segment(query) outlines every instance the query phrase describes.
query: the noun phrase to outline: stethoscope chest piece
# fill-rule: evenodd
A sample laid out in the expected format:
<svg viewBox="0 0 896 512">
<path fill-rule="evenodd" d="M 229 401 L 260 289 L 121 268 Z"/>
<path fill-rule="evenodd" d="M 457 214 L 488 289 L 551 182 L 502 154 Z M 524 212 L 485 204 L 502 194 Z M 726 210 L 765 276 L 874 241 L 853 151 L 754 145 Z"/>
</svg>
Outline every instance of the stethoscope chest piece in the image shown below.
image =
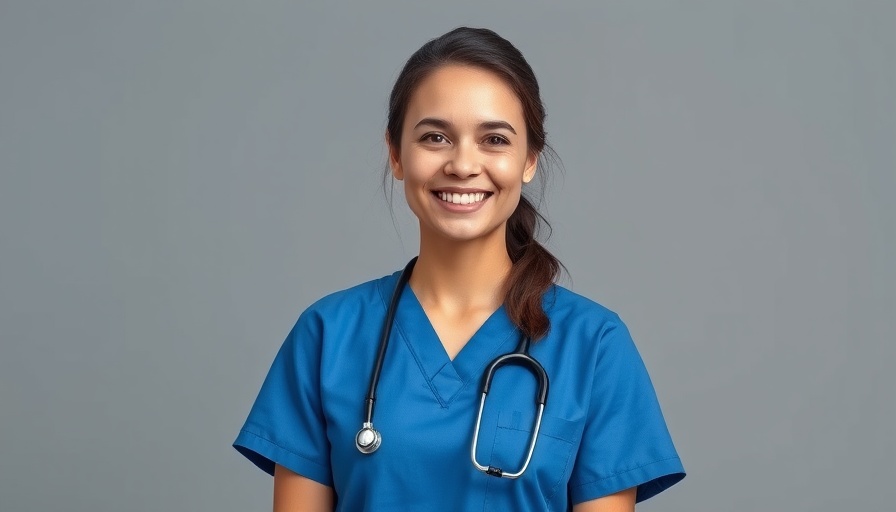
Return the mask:
<svg viewBox="0 0 896 512">
<path fill-rule="evenodd" d="M 370 454 L 376 451 L 381 444 L 382 438 L 380 433 L 374 429 L 372 423 L 364 422 L 355 439 L 356 448 L 361 452 L 365 454 Z"/>
</svg>

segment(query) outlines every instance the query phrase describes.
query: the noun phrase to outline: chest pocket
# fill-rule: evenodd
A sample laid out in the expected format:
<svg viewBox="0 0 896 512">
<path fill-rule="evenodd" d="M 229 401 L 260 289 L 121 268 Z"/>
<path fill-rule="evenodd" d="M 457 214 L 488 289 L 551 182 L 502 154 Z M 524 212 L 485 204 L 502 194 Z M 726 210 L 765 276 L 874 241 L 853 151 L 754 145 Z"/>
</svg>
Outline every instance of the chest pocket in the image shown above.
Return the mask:
<svg viewBox="0 0 896 512">
<path fill-rule="evenodd" d="M 569 479 L 574 461 L 575 448 L 579 444 L 580 426 L 575 422 L 544 414 L 532 458 L 526 471 L 516 480 L 504 478 L 489 477 L 484 510 L 489 511 L 524 510 L 529 507 L 533 510 L 552 510 L 551 503 L 557 492 L 566 493 L 566 484 Z M 524 463 L 529 447 L 534 418 L 530 413 L 502 409 L 499 413 L 489 464 L 509 472 L 518 471 Z"/>
</svg>

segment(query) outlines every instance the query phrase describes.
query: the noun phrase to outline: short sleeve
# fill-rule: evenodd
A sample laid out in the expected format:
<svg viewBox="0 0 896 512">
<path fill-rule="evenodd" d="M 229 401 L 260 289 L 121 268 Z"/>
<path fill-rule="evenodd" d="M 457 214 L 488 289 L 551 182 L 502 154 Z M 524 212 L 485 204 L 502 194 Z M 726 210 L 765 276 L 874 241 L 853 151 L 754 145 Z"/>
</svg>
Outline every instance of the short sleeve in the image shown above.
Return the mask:
<svg viewBox="0 0 896 512">
<path fill-rule="evenodd" d="M 320 397 L 321 326 L 314 315 L 306 311 L 300 318 L 280 348 L 264 381 L 245 423 L 233 444 L 234 448 L 267 473 L 273 475 L 275 463 L 325 485 L 332 485 L 332 475 L 329 462 L 329 449 Z"/>
<path fill-rule="evenodd" d="M 661 492 L 684 478 L 685 472 L 666 425 L 652 384 L 644 364 L 624 323 L 616 316 L 605 326 L 600 335 L 589 414 L 578 455 L 569 484 L 570 496 L 574 504 L 584 502 L 637 486 L 637 502 L 643 501 Z"/>
</svg>

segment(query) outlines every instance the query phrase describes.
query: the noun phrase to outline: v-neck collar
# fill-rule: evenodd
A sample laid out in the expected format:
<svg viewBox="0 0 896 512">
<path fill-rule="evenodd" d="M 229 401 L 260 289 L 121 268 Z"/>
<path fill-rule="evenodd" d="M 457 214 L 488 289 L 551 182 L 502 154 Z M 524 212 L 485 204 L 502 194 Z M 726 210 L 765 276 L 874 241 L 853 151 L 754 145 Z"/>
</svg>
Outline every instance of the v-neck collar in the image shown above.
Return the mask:
<svg viewBox="0 0 896 512">
<path fill-rule="evenodd" d="M 513 350 L 518 335 L 515 326 L 509 318 L 503 305 L 490 315 L 455 357 L 451 360 L 418 299 L 409 285 L 405 283 L 396 312 L 392 338 L 395 342 L 400 338 L 416 360 L 417 364 L 434 395 L 442 407 L 448 407 L 460 391 L 471 383 L 477 387 L 485 367 L 499 355 Z M 384 300 L 388 303 L 397 281 L 400 272 L 385 281 L 382 290 Z"/>
</svg>

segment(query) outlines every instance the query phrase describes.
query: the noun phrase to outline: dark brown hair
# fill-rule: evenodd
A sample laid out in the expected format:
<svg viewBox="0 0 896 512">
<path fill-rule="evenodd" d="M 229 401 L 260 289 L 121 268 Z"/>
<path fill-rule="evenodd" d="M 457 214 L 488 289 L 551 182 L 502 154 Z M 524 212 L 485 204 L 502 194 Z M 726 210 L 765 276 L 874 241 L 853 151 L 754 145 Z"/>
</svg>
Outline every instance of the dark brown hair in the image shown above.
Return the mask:
<svg viewBox="0 0 896 512">
<path fill-rule="evenodd" d="M 544 122 L 546 116 L 539 92 L 539 87 L 533 71 L 518 49 L 491 30 L 460 27 L 426 43 L 410 57 L 398 77 L 390 95 L 387 132 L 390 143 L 399 150 L 405 114 L 412 95 L 418 84 L 439 67 L 449 64 L 459 64 L 477 67 L 494 73 L 503 79 L 514 91 L 522 104 L 527 131 L 528 149 L 533 154 L 555 156 L 547 144 Z M 506 235 L 507 250 L 513 264 L 507 280 L 507 290 L 504 303 L 509 316 L 525 335 L 535 340 L 545 336 L 551 326 L 542 306 L 542 297 L 558 276 L 561 264 L 535 237 L 541 221 L 549 230 L 549 225 L 530 200 L 524 195 L 508 221 Z M 540 160 L 537 176 L 544 184 L 544 171 Z"/>
</svg>

